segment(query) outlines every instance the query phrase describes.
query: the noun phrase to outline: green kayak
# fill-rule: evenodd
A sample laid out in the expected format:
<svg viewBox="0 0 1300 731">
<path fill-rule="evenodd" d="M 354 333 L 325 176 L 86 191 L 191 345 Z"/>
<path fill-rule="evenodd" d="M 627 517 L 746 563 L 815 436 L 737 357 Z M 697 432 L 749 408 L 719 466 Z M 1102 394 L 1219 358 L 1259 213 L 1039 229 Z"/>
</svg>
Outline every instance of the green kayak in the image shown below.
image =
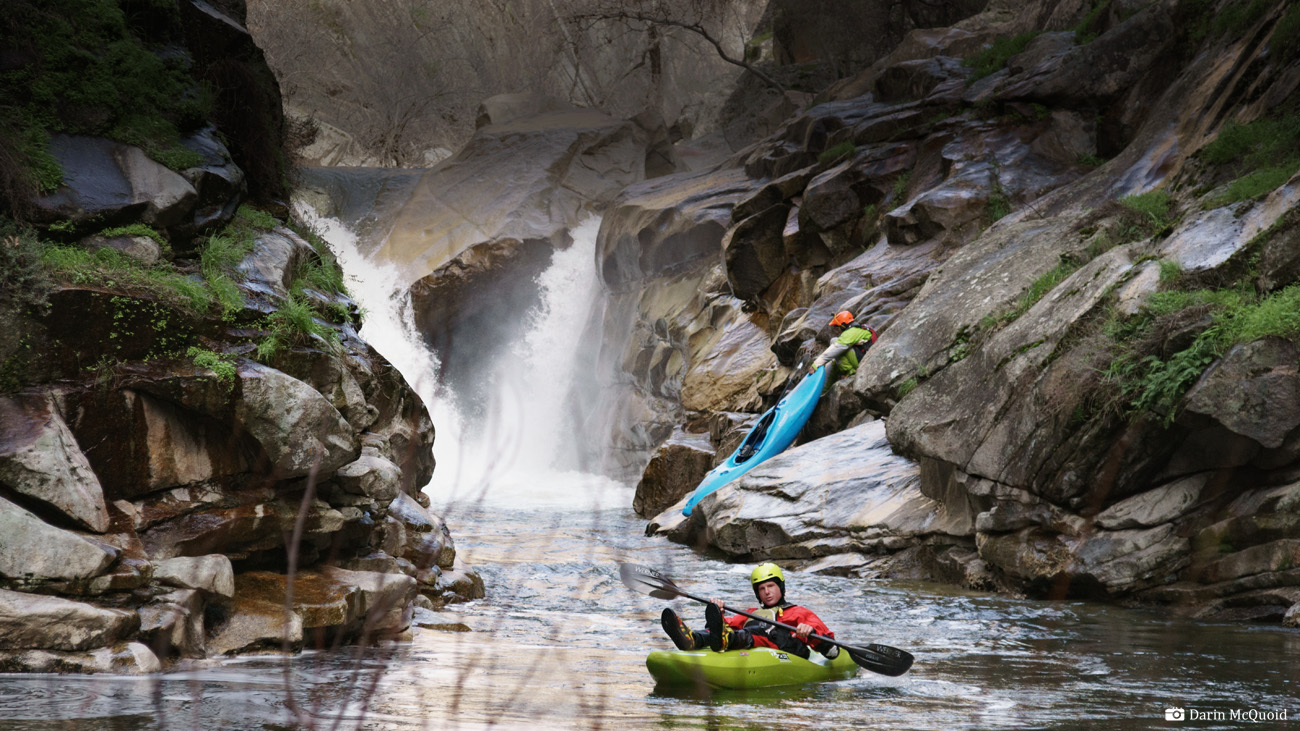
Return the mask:
<svg viewBox="0 0 1300 731">
<path fill-rule="evenodd" d="M 857 674 L 858 668 L 847 652 L 842 652 L 833 660 L 828 660 L 814 652 L 810 661 L 785 652 L 769 648 L 754 648 L 747 650 L 736 650 L 720 653 L 705 650 L 689 651 L 655 651 L 650 653 L 646 661 L 648 670 L 658 683 L 664 685 L 691 685 L 706 684 L 714 688 L 747 689 L 818 682 L 851 678 Z"/>
</svg>

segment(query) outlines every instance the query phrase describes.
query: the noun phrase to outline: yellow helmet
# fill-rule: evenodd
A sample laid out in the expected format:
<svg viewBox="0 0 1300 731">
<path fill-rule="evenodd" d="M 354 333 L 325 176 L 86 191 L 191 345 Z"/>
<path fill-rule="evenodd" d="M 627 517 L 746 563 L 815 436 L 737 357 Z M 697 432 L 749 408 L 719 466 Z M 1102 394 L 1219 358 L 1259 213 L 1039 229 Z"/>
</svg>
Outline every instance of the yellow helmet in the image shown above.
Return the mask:
<svg viewBox="0 0 1300 731">
<path fill-rule="evenodd" d="M 755 597 L 761 601 L 759 594 L 759 585 L 768 581 L 775 581 L 780 591 L 779 604 L 785 602 L 785 587 L 784 574 L 781 568 L 773 563 L 764 563 L 756 567 L 751 573 L 751 582 Z"/>
<path fill-rule="evenodd" d="M 751 571 L 751 583 L 756 585 L 769 580 L 776 579 L 784 584 L 784 574 L 781 568 L 774 563 L 762 563 Z"/>
</svg>

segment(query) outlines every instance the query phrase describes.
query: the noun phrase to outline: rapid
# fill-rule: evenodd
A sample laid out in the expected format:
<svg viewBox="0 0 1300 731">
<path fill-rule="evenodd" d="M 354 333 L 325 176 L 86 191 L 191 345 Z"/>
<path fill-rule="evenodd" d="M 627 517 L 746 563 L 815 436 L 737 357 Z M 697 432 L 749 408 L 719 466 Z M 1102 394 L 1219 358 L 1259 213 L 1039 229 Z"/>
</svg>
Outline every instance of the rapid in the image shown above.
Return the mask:
<svg viewBox="0 0 1300 731">
<path fill-rule="evenodd" d="M 565 398 L 586 367 L 567 344 L 599 302 L 593 250 L 599 219 L 592 219 L 572 231 L 574 241 L 540 278 L 543 306 L 527 318 L 538 324 L 491 373 L 495 395 L 481 420 L 467 424 L 437 381 L 438 358 L 421 345 L 396 273 L 360 254 L 353 234 L 335 221 L 318 222 L 349 276 L 349 288 L 369 313 L 362 334 L 403 372 L 430 408 L 438 432 L 434 481 L 425 489 L 451 528 L 460 555 L 484 576 L 487 598 L 436 612 L 419 611 L 410 642 L 206 662 L 152 677 L 0 675 L 0 727 L 22 731 L 54 729 L 565 729 L 849 729 L 1146 728 L 1174 726 L 1165 716 L 1180 708 L 1194 728 L 1284 728 L 1286 723 L 1240 720 L 1248 712 L 1300 714 L 1294 690 L 1300 671 L 1284 659 L 1300 655 L 1300 633 L 1269 627 L 1203 624 L 1175 619 L 1158 612 L 1091 603 L 1020 600 L 930 584 L 790 573 L 787 583 L 790 601 L 812 607 L 844 642 L 877 642 L 905 649 L 917 656 L 915 668 L 898 679 L 863 673 L 851 680 L 805 687 L 699 695 L 655 688 L 643 665 L 647 651 L 671 647 L 658 625 L 661 609 L 672 605 L 691 625 L 703 625 L 703 607 L 687 601 L 664 602 L 633 593 L 618 581 L 617 562 L 631 561 L 656 567 L 693 592 L 750 607 L 749 566 L 728 564 L 644 533 L 644 521 L 631 512 L 633 487 L 579 470 Z"/>
</svg>

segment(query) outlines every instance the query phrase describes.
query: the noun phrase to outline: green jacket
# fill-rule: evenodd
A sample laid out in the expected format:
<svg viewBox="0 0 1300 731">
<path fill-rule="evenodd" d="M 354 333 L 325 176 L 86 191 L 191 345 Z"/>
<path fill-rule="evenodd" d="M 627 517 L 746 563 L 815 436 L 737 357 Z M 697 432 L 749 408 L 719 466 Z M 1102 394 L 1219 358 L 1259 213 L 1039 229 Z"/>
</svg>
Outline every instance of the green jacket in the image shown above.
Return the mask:
<svg viewBox="0 0 1300 731">
<path fill-rule="evenodd" d="M 874 341 L 875 333 L 868 328 L 853 326 L 845 330 L 814 362 L 814 367 L 835 361 L 835 371 L 832 375 L 838 378 L 855 374 L 860 364 L 860 359 Z"/>
</svg>

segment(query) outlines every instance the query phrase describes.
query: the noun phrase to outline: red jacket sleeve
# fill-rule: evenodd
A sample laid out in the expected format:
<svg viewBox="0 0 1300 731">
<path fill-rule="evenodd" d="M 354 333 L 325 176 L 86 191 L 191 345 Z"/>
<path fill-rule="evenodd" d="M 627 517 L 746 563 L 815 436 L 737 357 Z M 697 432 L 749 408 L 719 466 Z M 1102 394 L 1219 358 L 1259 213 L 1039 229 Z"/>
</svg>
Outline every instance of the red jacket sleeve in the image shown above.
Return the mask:
<svg viewBox="0 0 1300 731">
<path fill-rule="evenodd" d="M 815 613 L 805 607 L 795 605 L 788 608 L 783 611 L 778 621 L 793 628 L 802 623 L 807 623 L 813 627 L 813 633 L 834 639 L 834 634 Z M 734 629 L 740 629 L 753 620 L 737 614 L 733 614 L 725 617 L 725 622 Z M 815 640 L 810 640 L 809 644 L 815 649 L 821 644 Z M 758 612 L 757 608 L 749 608 L 747 612 L 752 613 Z"/>
</svg>

